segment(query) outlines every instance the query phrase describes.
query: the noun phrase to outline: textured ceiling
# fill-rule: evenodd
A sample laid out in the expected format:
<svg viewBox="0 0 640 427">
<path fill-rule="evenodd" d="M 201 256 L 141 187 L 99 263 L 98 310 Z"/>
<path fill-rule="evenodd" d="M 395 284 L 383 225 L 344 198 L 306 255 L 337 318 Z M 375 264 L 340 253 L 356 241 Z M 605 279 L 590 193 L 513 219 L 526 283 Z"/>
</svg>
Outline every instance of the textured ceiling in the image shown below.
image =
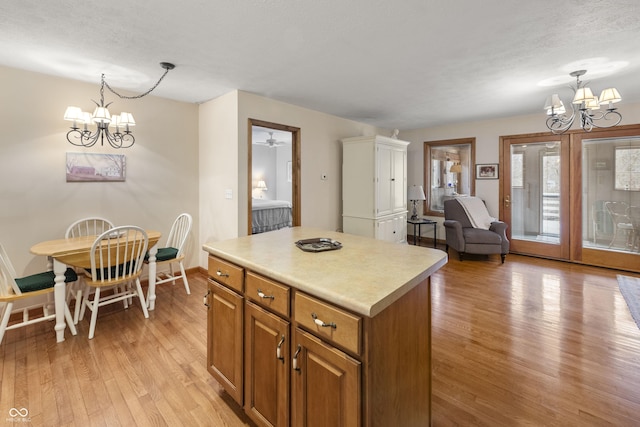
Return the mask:
<svg viewBox="0 0 640 427">
<path fill-rule="evenodd" d="M 589 71 L 584 77 L 597 94 L 607 86 L 616 86 L 626 102 L 640 102 L 640 48 L 640 0 L 543 0 L 529 1 L 487 0 L 401 0 L 197 0 L 77 1 L 7 0 L 0 3 L 0 64 L 99 84 L 102 72 L 112 87 L 139 92 L 148 89 L 163 72 L 158 64 L 163 60 L 177 64 L 153 95 L 194 103 L 203 102 L 237 89 L 385 128 L 413 129 L 448 123 L 529 114 L 544 114 L 542 107 L 547 94 L 558 91 L 567 101 L 572 95 L 568 73 L 583 67 Z M 539 86 L 542 81 L 553 82 L 552 86 Z"/>
</svg>

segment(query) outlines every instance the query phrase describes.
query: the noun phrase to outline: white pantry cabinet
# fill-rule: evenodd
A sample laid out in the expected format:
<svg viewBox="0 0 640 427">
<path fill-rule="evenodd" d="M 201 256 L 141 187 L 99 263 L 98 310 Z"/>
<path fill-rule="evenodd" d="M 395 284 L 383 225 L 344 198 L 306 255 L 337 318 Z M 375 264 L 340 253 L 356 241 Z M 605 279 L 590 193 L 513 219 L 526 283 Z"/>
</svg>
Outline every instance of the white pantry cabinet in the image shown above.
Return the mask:
<svg viewBox="0 0 640 427">
<path fill-rule="evenodd" d="M 342 182 L 343 214 L 343 232 L 366 236 L 393 242 L 406 242 L 407 195 L 407 147 L 409 142 L 377 135 L 347 138 L 342 140 L 343 148 Z"/>
</svg>

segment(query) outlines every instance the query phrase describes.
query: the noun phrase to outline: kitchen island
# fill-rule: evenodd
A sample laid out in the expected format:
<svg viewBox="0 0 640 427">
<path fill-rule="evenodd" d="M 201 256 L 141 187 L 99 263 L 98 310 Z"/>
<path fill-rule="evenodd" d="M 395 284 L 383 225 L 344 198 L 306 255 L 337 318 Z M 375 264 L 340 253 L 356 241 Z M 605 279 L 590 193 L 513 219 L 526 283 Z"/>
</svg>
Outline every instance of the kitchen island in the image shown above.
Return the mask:
<svg viewBox="0 0 640 427">
<path fill-rule="evenodd" d="M 431 366 L 430 349 L 430 276 L 448 262 L 446 253 L 435 249 L 390 243 L 358 236 L 304 227 L 296 227 L 202 245 L 209 255 L 209 290 L 205 303 L 208 307 L 208 369 L 258 425 L 390 426 L 424 426 L 430 423 Z M 320 237 L 341 242 L 341 249 L 315 253 L 302 251 L 295 245 L 295 241 Z"/>
</svg>

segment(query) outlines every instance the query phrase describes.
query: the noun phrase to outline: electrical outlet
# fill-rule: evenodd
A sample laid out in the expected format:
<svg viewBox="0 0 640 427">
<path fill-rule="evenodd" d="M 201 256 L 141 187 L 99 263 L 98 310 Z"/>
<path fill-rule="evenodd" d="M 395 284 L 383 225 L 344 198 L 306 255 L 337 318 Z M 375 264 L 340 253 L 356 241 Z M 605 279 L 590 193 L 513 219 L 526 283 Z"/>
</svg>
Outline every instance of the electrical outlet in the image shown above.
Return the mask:
<svg viewBox="0 0 640 427">
<path fill-rule="evenodd" d="M 233 193 L 232 189 L 226 189 L 224 195 L 225 199 L 232 199 L 233 197 Z"/>
</svg>

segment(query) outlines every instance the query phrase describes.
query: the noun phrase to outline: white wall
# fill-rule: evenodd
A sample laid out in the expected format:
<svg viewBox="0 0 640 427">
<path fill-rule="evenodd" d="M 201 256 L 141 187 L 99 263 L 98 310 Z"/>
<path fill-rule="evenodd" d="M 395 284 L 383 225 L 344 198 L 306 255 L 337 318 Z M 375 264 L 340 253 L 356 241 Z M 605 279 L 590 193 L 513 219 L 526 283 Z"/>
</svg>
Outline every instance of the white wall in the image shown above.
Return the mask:
<svg viewBox="0 0 640 427">
<path fill-rule="evenodd" d="M 423 142 L 428 141 L 454 139 L 472 137 L 476 137 L 475 163 L 498 163 L 499 157 L 499 137 L 503 136 L 534 133 L 549 132 L 545 124 L 546 117 L 542 108 L 539 114 L 513 117 L 475 122 L 458 123 L 449 125 L 400 132 L 399 138 L 411 142 L 408 148 L 408 185 L 423 185 L 424 179 L 424 159 Z M 484 199 L 491 215 L 497 218 L 499 210 L 499 180 L 476 180 L 475 185 L 476 195 Z M 623 125 L 640 123 L 640 104 L 621 104 L 617 110 L 623 115 Z M 438 223 L 438 238 L 444 239 L 444 229 L 442 225 L 443 217 L 433 217 Z"/>
<path fill-rule="evenodd" d="M 206 255 L 201 247 L 203 243 L 210 241 L 217 241 L 237 237 L 238 223 L 238 194 L 247 187 L 239 187 L 238 180 L 238 92 L 234 91 L 201 105 L 199 109 L 199 162 L 200 180 L 199 197 L 200 201 L 199 266 L 206 267 Z M 226 192 L 230 194 L 231 199 L 225 197 Z"/>
<path fill-rule="evenodd" d="M 200 106 L 201 234 L 201 242 L 222 240 L 247 234 L 248 224 L 248 122 L 249 118 L 297 127 L 301 128 L 301 207 L 302 225 L 332 230 L 341 229 L 341 148 L 340 139 L 364 134 L 371 135 L 378 131 L 375 127 L 273 100 L 242 91 L 235 91 Z M 224 199 L 224 189 L 233 189 L 233 200 Z M 203 251 L 200 261 L 201 266 L 206 267 L 206 256 Z M 321 173 L 327 173 L 327 180 L 320 180 Z M 205 164 L 211 164 L 211 171 Z"/>
<path fill-rule="evenodd" d="M 4 67 L 0 67 L 0 180 L 0 242 L 5 246 L 19 276 L 44 270 L 47 261 L 29 253 L 29 248 L 40 241 L 64 237 L 67 226 L 76 219 L 94 215 L 106 217 L 118 225 L 132 224 L 161 231 L 165 240 L 173 221 L 180 212 L 190 212 L 195 220 L 187 266 L 194 266 L 201 249 L 197 242 L 198 218 L 198 118 L 196 105 L 173 101 L 151 96 L 136 100 L 122 100 L 105 90 L 105 102 L 113 101 L 111 112 L 130 111 L 138 123 L 134 130 L 136 142 L 133 147 L 120 150 L 97 146 L 90 149 L 72 146 L 65 137 L 71 123 L 62 119 L 67 105 L 76 105 L 88 111 L 93 104 L 91 99 L 99 100 L 100 76 L 96 76 L 96 85 Z M 67 152 L 111 153 L 126 154 L 126 182 L 66 183 L 65 158 Z"/>
</svg>

